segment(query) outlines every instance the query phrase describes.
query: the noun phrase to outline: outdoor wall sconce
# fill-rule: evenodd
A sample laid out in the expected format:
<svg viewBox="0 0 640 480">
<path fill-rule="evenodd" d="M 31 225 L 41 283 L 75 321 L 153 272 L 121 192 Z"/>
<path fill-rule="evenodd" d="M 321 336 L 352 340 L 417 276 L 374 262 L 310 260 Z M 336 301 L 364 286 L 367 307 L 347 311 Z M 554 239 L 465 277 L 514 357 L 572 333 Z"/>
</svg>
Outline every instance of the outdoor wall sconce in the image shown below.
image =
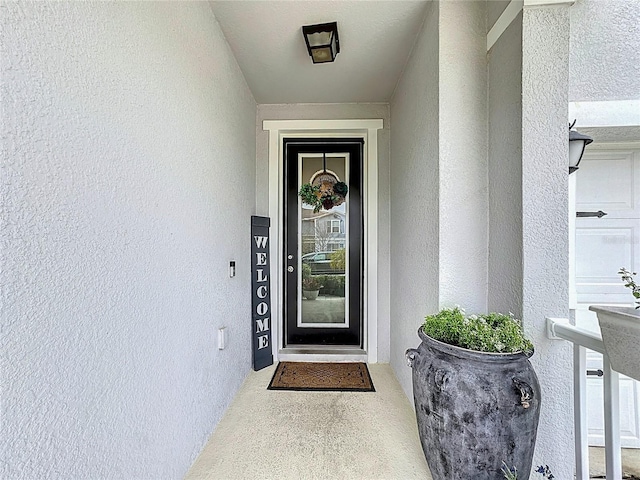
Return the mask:
<svg viewBox="0 0 640 480">
<path fill-rule="evenodd" d="M 330 23 L 305 26 L 302 27 L 302 31 L 306 44 L 308 52 L 312 59 L 313 63 L 324 63 L 333 62 L 336 56 L 340 51 L 340 47 L 337 26 L 337 21 Z"/>
<path fill-rule="evenodd" d="M 585 146 L 593 142 L 592 138 L 588 136 L 571 129 L 575 126 L 576 120 L 569 126 L 569 174 L 570 174 L 576 171 L 584 153 Z"/>
</svg>

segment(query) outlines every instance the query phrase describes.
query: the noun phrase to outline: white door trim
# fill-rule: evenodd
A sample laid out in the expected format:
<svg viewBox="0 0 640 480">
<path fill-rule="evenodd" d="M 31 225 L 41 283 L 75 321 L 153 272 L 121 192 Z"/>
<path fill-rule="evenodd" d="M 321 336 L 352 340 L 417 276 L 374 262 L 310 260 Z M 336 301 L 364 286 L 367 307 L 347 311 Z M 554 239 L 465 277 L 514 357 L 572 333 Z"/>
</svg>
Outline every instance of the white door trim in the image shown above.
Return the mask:
<svg viewBox="0 0 640 480">
<path fill-rule="evenodd" d="M 377 363 L 377 327 L 378 233 L 378 165 L 377 136 L 378 130 L 383 128 L 383 119 L 348 119 L 346 120 L 263 120 L 263 129 L 269 133 L 269 215 L 271 219 L 270 246 L 271 270 L 272 326 L 272 338 L 277 340 L 273 341 L 272 348 L 274 359 L 279 360 L 279 352 L 283 347 L 283 293 L 281 288 L 283 240 L 281 233 L 283 213 L 283 154 L 281 146 L 285 137 L 363 138 L 365 143 L 363 154 L 363 205 L 365 224 L 364 241 L 364 305 L 363 320 L 364 344 L 368 363 Z"/>
</svg>

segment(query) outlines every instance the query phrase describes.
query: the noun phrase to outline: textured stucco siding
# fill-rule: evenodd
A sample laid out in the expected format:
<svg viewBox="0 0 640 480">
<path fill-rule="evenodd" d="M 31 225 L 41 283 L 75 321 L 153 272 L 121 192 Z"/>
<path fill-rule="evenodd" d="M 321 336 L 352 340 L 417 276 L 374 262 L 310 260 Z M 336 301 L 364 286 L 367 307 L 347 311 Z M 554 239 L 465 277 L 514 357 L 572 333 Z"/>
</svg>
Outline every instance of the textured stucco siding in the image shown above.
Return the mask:
<svg viewBox="0 0 640 480">
<path fill-rule="evenodd" d="M 378 278 L 377 313 L 378 363 L 389 363 L 390 311 L 390 251 L 389 163 L 390 149 L 390 116 L 388 104 L 347 103 L 345 104 L 266 104 L 258 105 L 256 129 L 256 210 L 259 214 L 268 215 L 269 197 L 269 132 L 263 130 L 263 120 L 330 120 L 353 119 L 383 119 L 383 128 L 378 131 L 378 247 Z"/>
<path fill-rule="evenodd" d="M 460 305 L 470 312 L 483 313 L 487 307 L 487 109 L 486 2 L 443 1 L 440 6 L 439 73 L 439 242 L 440 248 L 439 283 L 440 306 Z"/>
<path fill-rule="evenodd" d="M 573 406 L 572 349 L 568 342 L 550 340 L 546 337 L 545 316 L 568 318 L 569 295 L 568 280 L 568 230 L 567 119 L 569 70 L 569 8 L 525 8 L 523 14 L 522 128 L 522 171 L 523 245 L 523 319 L 525 331 L 537 349 L 531 360 L 540 380 L 542 395 L 541 411 L 534 465 L 545 464 L 551 467 L 556 478 L 569 479 L 574 475 L 573 450 Z"/>
<path fill-rule="evenodd" d="M 603 101 L 640 99 L 640 4 L 637 0 L 578 0 L 569 10 L 570 14 L 569 101 Z"/>
<path fill-rule="evenodd" d="M 255 102 L 207 3 L 2 3 L 0 15 L 2 19 L 2 227 L 1 236 L 2 332 L 0 340 L 2 383 L 1 477 L 8 479 L 157 479 L 182 478 L 224 412 L 250 368 L 250 316 L 249 226 L 255 203 Z M 217 351 L 216 330 L 227 326 L 228 349 Z M 238 277 L 228 279 L 228 260 L 237 260 Z"/>
<path fill-rule="evenodd" d="M 391 118 L 392 126 L 390 175 L 391 193 L 391 364 L 407 396 L 412 399 L 411 369 L 407 367 L 404 354 L 407 348 L 416 346 L 419 342 L 416 332 L 425 315 L 438 309 L 439 246 L 438 241 L 439 187 L 438 162 L 439 157 L 438 100 L 438 60 L 439 4 L 435 2 L 429 8 L 425 21 L 402 77 L 396 88 L 391 104 Z"/>
<path fill-rule="evenodd" d="M 522 314 L 522 94 L 522 14 L 519 14 L 489 52 L 488 60 L 488 174 L 489 208 L 488 277 L 488 311 L 512 312 L 520 319 Z"/>
</svg>

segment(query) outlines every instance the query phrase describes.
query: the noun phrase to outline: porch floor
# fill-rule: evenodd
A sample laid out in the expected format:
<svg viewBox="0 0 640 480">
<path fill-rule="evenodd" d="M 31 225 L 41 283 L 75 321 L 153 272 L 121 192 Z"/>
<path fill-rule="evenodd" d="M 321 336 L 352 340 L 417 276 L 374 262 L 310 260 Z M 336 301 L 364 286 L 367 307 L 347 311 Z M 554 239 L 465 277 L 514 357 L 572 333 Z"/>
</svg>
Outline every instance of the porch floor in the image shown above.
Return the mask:
<svg viewBox="0 0 640 480">
<path fill-rule="evenodd" d="M 221 479 L 410 479 L 432 480 L 420 445 L 414 412 L 396 379 L 389 365 L 368 365 L 377 392 L 316 392 L 272 391 L 266 389 L 276 367 L 270 367 L 258 372 L 251 372 L 202 452 L 187 474 L 184 480 Z"/>
<path fill-rule="evenodd" d="M 623 479 L 636 480 L 640 479 L 640 449 L 630 449 L 622 448 L 622 461 Z M 590 478 L 597 479 L 605 478 L 606 464 L 605 449 L 601 447 L 589 447 L 589 464 Z"/>
</svg>

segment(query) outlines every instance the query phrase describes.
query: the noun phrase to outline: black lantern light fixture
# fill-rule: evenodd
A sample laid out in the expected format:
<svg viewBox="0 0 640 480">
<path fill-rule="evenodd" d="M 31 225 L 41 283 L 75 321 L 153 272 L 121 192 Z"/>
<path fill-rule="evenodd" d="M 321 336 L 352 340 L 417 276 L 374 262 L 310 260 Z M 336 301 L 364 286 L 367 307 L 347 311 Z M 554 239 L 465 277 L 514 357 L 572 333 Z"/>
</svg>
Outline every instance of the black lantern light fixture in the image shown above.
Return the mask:
<svg viewBox="0 0 640 480">
<path fill-rule="evenodd" d="M 592 138 L 588 136 L 571 129 L 575 126 L 576 120 L 569 126 L 569 174 L 570 174 L 576 171 L 584 153 L 585 146 L 593 142 Z"/>
<path fill-rule="evenodd" d="M 313 63 L 322 63 L 333 62 L 340 51 L 340 47 L 337 26 L 337 22 L 331 22 L 331 23 L 303 26 L 302 31 L 306 44 L 308 52 L 312 59 Z"/>
</svg>

